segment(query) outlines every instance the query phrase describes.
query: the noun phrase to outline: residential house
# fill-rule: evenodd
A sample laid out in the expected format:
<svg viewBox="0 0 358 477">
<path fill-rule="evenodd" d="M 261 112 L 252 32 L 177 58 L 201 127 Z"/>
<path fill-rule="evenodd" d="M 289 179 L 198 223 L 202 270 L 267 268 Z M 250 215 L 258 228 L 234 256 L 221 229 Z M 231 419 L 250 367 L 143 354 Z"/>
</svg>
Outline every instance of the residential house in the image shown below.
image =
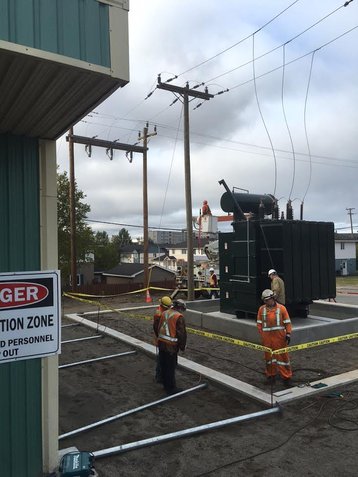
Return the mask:
<svg viewBox="0 0 358 477">
<path fill-rule="evenodd" d="M 144 248 L 143 244 L 135 243 L 120 247 L 120 263 L 144 263 Z M 156 258 L 164 254 L 167 254 L 167 249 L 160 245 L 148 243 L 148 258 L 149 264 Z"/>
<path fill-rule="evenodd" d="M 142 263 L 120 263 L 110 270 L 99 272 L 95 272 L 98 282 L 104 283 L 110 285 L 116 285 L 134 283 L 142 287 L 144 282 L 144 267 Z M 157 265 L 150 265 L 149 268 L 150 283 L 167 283 L 169 287 L 175 284 L 175 271 L 166 269 Z"/>
<path fill-rule="evenodd" d="M 357 252 L 358 234 L 336 233 L 335 236 L 335 261 L 336 273 L 339 275 L 350 275 L 356 273 L 357 269 Z"/>
<path fill-rule="evenodd" d="M 177 260 L 175 256 L 166 254 L 163 254 L 153 259 L 151 263 L 156 264 L 166 269 L 172 270 L 175 271 L 177 270 Z"/>
<path fill-rule="evenodd" d="M 168 249 L 169 255 L 174 256 L 177 260 L 177 264 L 183 264 L 187 263 L 187 242 L 182 242 L 175 244 L 167 244 L 163 246 Z M 193 240 L 193 247 L 194 263 L 200 263 L 204 261 L 207 261 L 207 257 L 204 251 L 204 246 L 210 242 L 206 239 L 198 239 L 196 236 Z"/>
</svg>

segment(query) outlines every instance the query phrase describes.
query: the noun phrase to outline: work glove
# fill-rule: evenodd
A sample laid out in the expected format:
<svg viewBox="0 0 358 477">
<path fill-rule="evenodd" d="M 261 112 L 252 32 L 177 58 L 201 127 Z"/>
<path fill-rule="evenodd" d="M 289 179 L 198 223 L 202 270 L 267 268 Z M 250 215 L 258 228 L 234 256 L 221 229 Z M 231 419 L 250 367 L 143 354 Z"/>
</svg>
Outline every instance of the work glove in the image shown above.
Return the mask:
<svg viewBox="0 0 358 477">
<path fill-rule="evenodd" d="M 286 342 L 288 346 L 290 344 L 291 336 L 290 334 L 286 334 Z"/>
</svg>

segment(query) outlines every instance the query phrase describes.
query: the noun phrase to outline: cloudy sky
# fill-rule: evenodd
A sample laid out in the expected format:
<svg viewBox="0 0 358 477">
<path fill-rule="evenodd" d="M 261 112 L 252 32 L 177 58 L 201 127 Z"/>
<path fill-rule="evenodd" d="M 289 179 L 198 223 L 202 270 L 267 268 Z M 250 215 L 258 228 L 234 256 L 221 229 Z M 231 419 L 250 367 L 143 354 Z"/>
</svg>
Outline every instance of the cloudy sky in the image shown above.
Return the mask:
<svg viewBox="0 0 358 477">
<path fill-rule="evenodd" d="M 344 7 L 345 0 L 227 0 L 223 1 L 163 0 L 131 0 L 129 18 L 130 83 L 116 92 L 92 113 L 75 126 L 75 134 L 134 144 L 140 131 L 149 120 L 149 133 L 157 126 L 157 134 L 149 142 L 148 173 L 149 226 L 176 229 L 186 228 L 182 104 L 171 92 L 156 89 L 158 73 L 164 82 L 178 75 L 170 84 L 193 87 L 203 82 L 214 98 L 195 109 L 201 101 L 194 99 L 190 104 L 191 177 L 193 216 L 197 216 L 203 200 L 207 199 L 214 215 L 222 215 L 220 200 L 225 188 L 217 183 L 223 178 L 230 188 L 242 188 L 256 194 L 273 194 L 279 201 L 280 209 L 285 210 L 288 199 L 293 200 L 294 218 L 299 218 L 300 204 L 304 201 L 304 220 L 332 221 L 340 232 L 350 232 L 350 222 L 346 208 L 353 208 L 354 231 L 358 231 L 358 197 L 357 190 L 358 168 L 358 0 Z M 76 179 L 91 209 L 88 219 L 128 225 L 132 237 L 142 236 L 142 156 L 136 153 L 131 164 L 122 151 L 116 152 L 111 162 L 103 149 L 94 148 L 91 159 L 87 157 L 83 146 L 75 145 Z M 61 171 L 68 170 L 68 147 L 64 137 L 57 141 L 58 160 Z M 123 227 L 92 222 L 93 229 L 116 233 Z"/>
</svg>

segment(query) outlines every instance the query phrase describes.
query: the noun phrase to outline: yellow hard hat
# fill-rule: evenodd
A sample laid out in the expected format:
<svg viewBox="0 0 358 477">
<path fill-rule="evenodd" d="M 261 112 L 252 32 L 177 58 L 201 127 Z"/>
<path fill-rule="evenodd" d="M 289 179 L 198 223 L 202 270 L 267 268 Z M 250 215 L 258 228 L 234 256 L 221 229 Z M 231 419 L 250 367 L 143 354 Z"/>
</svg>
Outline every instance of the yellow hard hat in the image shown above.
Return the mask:
<svg viewBox="0 0 358 477">
<path fill-rule="evenodd" d="M 167 308 L 169 308 L 172 304 L 172 299 L 168 296 L 164 296 L 159 300 L 161 305 Z"/>
</svg>

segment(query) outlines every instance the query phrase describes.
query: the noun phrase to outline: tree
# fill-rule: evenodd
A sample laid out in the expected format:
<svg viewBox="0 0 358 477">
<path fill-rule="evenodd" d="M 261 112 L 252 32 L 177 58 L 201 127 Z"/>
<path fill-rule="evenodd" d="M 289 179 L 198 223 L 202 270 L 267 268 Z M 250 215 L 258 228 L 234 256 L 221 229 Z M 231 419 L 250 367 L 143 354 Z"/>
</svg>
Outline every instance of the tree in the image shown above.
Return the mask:
<svg viewBox="0 0 358 477">
<path fill-rule="evenodd" d="M 111 239 L 111 241 L 116 251 L 117 255 L 117 262 L 121 261 L 120 260 L 120 249 L 125 245 L 131 244 L 132 243 L 132 239 L 127 229 L 123 228 L 119 231 L 118 235 L 113 235 Z"/>
<path fill-rule="evenodd" d="M 94 237 L 94 244 L 95 266 L 95 270 L 102 271 L 107 270 L 114 267 L 118 262 L 118 256 L 116 249 L 114 245 L 110 240 L 108 234 L 104 231 L 102 232 L 98 231 Z"/>
<path fill-rule="evenodd" d="M 59 267 L 61 271 L 62 279 L 62 284 L 69 285 L 71 255 L 70 238 L 70 217 L 69 194 L 70 182 L 66 171 L 61 174 L 57 172 L 57 188 L 58 200 L 57 204 L 58 220 L 58 253 Z M 78 189 L 76 181 L 75 184 L 75 209 L 76 231 L 76 249 L 77 261 L 85 261 L 86 254 L 93 251 L 94 237 L 92 229 L 86 224 L 85 220 L 90 210 L 90 206 L 82 201 L 86 196 L 82 191 Z"/>
</svg>

